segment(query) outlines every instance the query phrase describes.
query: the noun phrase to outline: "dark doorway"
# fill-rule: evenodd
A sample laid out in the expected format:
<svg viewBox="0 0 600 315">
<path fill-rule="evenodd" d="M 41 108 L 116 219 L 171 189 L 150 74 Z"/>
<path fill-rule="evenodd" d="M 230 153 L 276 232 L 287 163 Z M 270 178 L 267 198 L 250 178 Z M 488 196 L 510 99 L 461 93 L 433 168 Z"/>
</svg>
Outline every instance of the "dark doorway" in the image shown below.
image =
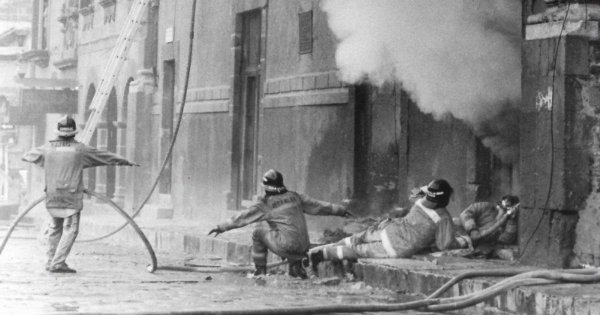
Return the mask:
<svg viewBox="0 0 600 315">
<path fill-rule="evenodd" d="M 370 99 L 371 87 L 366 84 L 360 84 L 353 87 L 355 115 L 355 135 L 354 176 L 354 186 L 353 199 L 358 200 L 363 200 L 367 197 L 369 181 L 369 157 L 372 127 L 372 107 Z"/>
<path fill-rule="evenodd" d="M 161 117 L 161 127 L 162 131 L 161 142 L 161 148 L 162 156 L 166 156 L 166 152 L 170 145 L 173 129 L 173 115 L 175 103 L 175 61 L 173 60 L 164 61 L 163 68 L 164 73 L 163 86 L 162 110 Z M 171 175 L 172 165 L 171 158 L 169 158 L 161 177 L 159 184 L 159 193 L 163 194 L 167 194 L 171 192 Z"/>
<path fill-rule="evenodd" d="M 241 46 L 238 52 L 241 58 L 238 70 L 236 74 L 239 84 L 235 91 L 236 106 L 234 121 L 233 164 L 232 189 L 237 207 L 242 205 L 251 200 L 256 191 L 256 185 L 257 173 L 256 160 L 258 128 L 258 116 L 260 92 L 261 70 L 260 58 L 261 54 L 261 10 L 254 10 L 239 15 L 240 22 Z"/>
</svg>

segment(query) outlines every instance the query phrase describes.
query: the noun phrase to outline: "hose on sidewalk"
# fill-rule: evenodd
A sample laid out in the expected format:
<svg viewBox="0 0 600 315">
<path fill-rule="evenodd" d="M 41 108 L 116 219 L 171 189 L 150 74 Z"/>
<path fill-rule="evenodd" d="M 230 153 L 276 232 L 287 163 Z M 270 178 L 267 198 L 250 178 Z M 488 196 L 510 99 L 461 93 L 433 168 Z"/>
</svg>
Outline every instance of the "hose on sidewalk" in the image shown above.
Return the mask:
<svg viewBox="0 0 600 315">
<path fill-rule="evenodd" d="M 228 272 L 232 273 L 245 272 L 249 272 L 254 271 L 254 267 L 249 265 L 243 266 L 219 266 L 209 267 L 205 266 L 201 267 L 193 266 L 180 266 L 162 265 L 158 266 L 157 270 L 176 271 L 190 272 L 211 273 L 223 273 Z M 280 262 L 267 264 L 267 269 L 272 269 L 284 265 L 288 264 L 288 261 L 282 261 Z"/>
<path fill-rule="evenodd" d="M 30 206 L 20 213 L 17 216 L 7 231 L 7 232 L 4 237 L 2 244 L 0 246 L 0 256 L 4 249 L 12 233 L 18 224 L 23 218 L 29 212 L 37 205 L 43 201 L 45 197 L 43 196 L 42 196 L 30 204 Z"/>
<path fill-rule="evenodd" d="M 105 202 L 118 212 L 134 229 L 143 242 L 150 256 L 151 262 L 147 267 L 147 272 L 153 273 L 157 268 L 157 261 L 155 253 L 151 245 L 143 232 L 131 217 L 122 209 L 109 198 L 89 190 L 85 189 L 84 192 Z M 17 216 L 9 228 L 0 246 L 0 254 L 2 253 L 12 233 L 18 224 L 31 210 L 45 199 L 44 195 L 33 202 Z"/>
<path fill-rule="evenodd" d="M 219 310 L 204 310 L 180 312 L 171 312 L 171 314 L 237 314 L 241 315 L 252 314 L 315 314 L 353 312 L 388 312 L 408 310 L 439 311 L 448 311 L 461 309 L 475 305 L 495 296 L 502 292 L 519 286 L 553 284 L 561 282 L 578 283 L 592 283 L 600 281 L 600 268 L 564 270 L 537 270 L 526 272 L 520 272 L 511 268 L 506 269 L 473 271 L 457 275 L 425 299 L 409 302 L 389 304 L 341 305 L 328 305 L 304 307 L 276 308 L 269 309 Z M 479 276 L 499 276 L 515 274 L 483 290 L 461 296 L 445 298 L 436 298 L 455 284 L 464 279 Z M 108 198 L 91 191 L 85 190 L 85 192 L 108 203 L 124 217 L 134 228 L 143 241 L 151 257 L 151 263 L 147 269 L 150 273 L 158 269 L 164 270 L 211 272 L 208 268 L 164 266 L 157 267 L 156 257 L 149 242 L 139 227 L 129 215 Z M 0 254 L 2 253 L 12 232 L 23 217 L 45 198 L 41 197 L 20 213 L 11 225 L 0 247 Z M 249 266 L 240 267 L 223 267 L 216 269 L 212 268 L 213 272 L 247 271 Z M 269 267 L 273 267 L 287 263 L 280 262 Z"/>
<path fill-rule="evenodd" d="M 384 304 L 344 305 L 321 305 L 301 307 L 268 308 L 256 309 L 197 310 L 192 310 L 179 312 L 175 311 L 168 313 L 173 315 L 178 314 L 184 315 L 201 314 L 241 315 L 266 314 L 314 314 L 337 313 L 384 312 L 394 312 L 410 310 L 427 311 L 437 311 L 437 312 L 458 310 L 475 305 L 491 298 L 504 291 L 520 286 L 555 284 L 563 282 L 576 283 L 590 283 L 600 281 L 600 267 L 591 269 L 559 270 L 537 270 L 526 272 L 522 272 L 501 281 L 485 289 L 473 293 L 455 297 L 445 298 L 430 298 L 402 303 Z M 497 270 L 492 270 L 486 275 L 497 276 L 501 273 Z M 463 279 L 476 274 L 469 272 L 459 276 Z M 139 312 L 141 313 L 127 313 L 131 315 L 154 314 L 158 313 Z M 476 275 L 483 275 L 484 270 Z M 502 271 L 508 273 L 509 269 Z M 453 278 L 452 282 L 457 283 Z"/>
</svg>

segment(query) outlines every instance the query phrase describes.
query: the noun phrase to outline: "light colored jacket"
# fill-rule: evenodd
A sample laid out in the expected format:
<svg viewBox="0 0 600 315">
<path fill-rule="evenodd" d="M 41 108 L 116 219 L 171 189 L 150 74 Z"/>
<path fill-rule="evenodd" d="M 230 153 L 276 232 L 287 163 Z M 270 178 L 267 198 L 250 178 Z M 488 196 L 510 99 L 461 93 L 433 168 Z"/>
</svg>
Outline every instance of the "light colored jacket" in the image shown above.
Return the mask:
<svg viewBox="0 0 600 315">
<path fill-rule="evenodd" d="M 22 160 L 28 162 L 33 163 L 44 168 L 45 176 L 46 207 L 49 209 L 71 209 L 79 211 L 83 208 L 83 196 L 84 192 L 83 177 L 83 169 L 103 165 L 135 165 L 130 162 L 121 156 L 86 145 L 77 141 L 73 138 L 59 138 L 39 147 L 35 148 L 23 155 Z"/>
<path fill-rule="evenodd" d="M 266 221 L 272 231 L 279 233 L 278 239 L 283 251 L 303 253 L 309 249 L 310 242 L 306 223 L 305 214 L 318 215 L 337 215 L 341 216 L 345 214 L 345 209 L 343 206 L 317 200 L 304 195 L 291 191 L 287 191 L 286 193 L 261 197 L 259 201 L 255 203 L 247 209 L 234 216 L 225 222 L 218 225 L 218 228 L 223 231 L 239 228 L 255 222 Z"/>
<path fill-rule="evenodd" d="M 382 244 L 387 253 L 390 257 L 403 258 L 409 257 L 434 245 L 440 250 L 444 250 L 454 247 L 454 230 L 451 217 L 446 208 L 429 209 L 422 204 L 422 199 L 416 201 L 410 211 L 405 217 L 395 219 L 390 223 L 386 225 L 381 234 Z"/>
<path fill-rule="evenodd" d="M 504 215 L 505 211 L 499 207 L 495 203 L 487 202 L 478 202 L 472 204 L 463 211 L 460 215 L 461 222 L 467 233 L 475 229 L 483 230 L 491 226 Z M 517 232 L 517 220 L 516 217 L 507 220 L 507 222 L 495 232 L 481 241 L 500 241 L 501 243 L 510 244 L 516 242 Z"/>
</svg>

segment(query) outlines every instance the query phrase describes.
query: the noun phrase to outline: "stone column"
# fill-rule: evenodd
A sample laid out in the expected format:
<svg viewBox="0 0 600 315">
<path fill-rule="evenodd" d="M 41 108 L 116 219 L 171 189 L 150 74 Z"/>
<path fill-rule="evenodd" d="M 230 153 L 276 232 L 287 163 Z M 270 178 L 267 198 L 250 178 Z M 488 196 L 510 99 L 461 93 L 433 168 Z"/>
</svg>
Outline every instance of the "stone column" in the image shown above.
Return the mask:
<svg viewBox="0 0 600 315">
<path fill-rule="evenodd" d="M 146 69 L 138 72 L 137 79 L 131 82 L 128 97 L 127 119 L 126 140 L 128 147 L 126 154 L 127 159 L 141 165 L 141 167 L 127 167 L 126 173 L 125 190 L 126 192 L 124 202 L 126 211 L 136 211 L 151 188 L 153 177 L 153 161 L 152 156 L 156 149 L 153 139 L 157 136 L 152 133 L 152 119 L 153 97 L 155 90 L 153 75 L 152 70 Z"/>
<path fill-rule="evenodd" d="M 96 132 L 97 138 L 96 147 L 101 150 L 108 150 L 107 144 L 108 132 L 106 126 L 106 122 L 103 115 L 102 120 L 98 123 Z M 107 192 L 107 167 L 95 167 L 96 177 L 96 192 L 105 196 Z"/>
<path fill-rule="evenodd" d="M 125 205 L 124 204 L 124 200 L 126 192 L 127 176 L 128 167 L 116 167 L 115 191 L 113 199 L 114 202 L 121 206 Z M 126 135 L 127 129 L 127 125 L 126 121 L 120 121 L 114 122 L 117 132 L 117 151 L 116 153 L 122 156 L 127 156 L 127 139 Z"/>
<path fill-rule="evenodd" d="M 559 1 L 546 1 L 551 5 L 544 13 L 528 16 L 523 47 L 522 74 L 522 86 L 523 106 L 520 121 L 520 159 L 521 207 L 519 226 L 519 245 L 522 263 L 560 267 L 565 267 L 573 262 L 575 242 L 587 241 L 591 236 L 578 233 L 587 222 L 578 222 L 580 215 L 588 206 L 586 201 L 589 197 L 591 178 L 591 138 L 593 127 L 598 125 L 598 98 L 594 102 L 589 95 L 598 92 L 596 80 L 593 74 L 594 45 L 598 39 L 599 24 L 597 19 L 600 7 L 596 4 L 571 3 L 567 13 L 567 6 Z M 595 235 L 600 232 L 596 224 Z"/>
</svg>

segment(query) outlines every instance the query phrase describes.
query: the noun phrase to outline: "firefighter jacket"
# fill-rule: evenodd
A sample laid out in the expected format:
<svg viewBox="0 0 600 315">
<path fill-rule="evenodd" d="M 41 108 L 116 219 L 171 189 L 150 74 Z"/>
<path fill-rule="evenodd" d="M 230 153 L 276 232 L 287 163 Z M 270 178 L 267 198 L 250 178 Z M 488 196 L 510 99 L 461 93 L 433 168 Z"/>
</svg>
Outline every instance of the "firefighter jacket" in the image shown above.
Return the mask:
<svg viewBox="0 0 600 315">
<path fill-rule="evenodd" d="M 226 231 L 242 227 L 255 222 L 264 221 L 268 224 L 271 230 L 277 232 L 277 243 L 282 246 L 281 250 L 286 252 L 305 253 L 309 248 L 310 242 L 305 218 L 304 214 L 319 215 L 337 215 L 342 216 L 346 213 L 343 206 L 317 200 L 311 198 L 305 195 L 290 191 L 287 192 L 277 195 L 264 196 L 257 202 L 252 205 L 247 209 L 234 216 L 225 222 L 218 225 L 218 228 L 222 231 Z"/>
<path fill-rule="evenodd" d="M 409 257 L 417 253 L 434 245 L 440 250 L 445 250 L 454 246 L 454 231 L 451 217 L 446 208 L 429 209 L 422 204 L 422 199 L 415 201 L 413 206 L 405 217 L 394 219 L 384 227 L 381 233 L 382 245 L 389 256 L 393 258 L 404 258 Z"/>
<path fill-rule="evenodd" d="M 502 208 L 491 202 L 478 202 L 472 204 L 463 211 L 460 215 L 461 221 L 467 233 L 475 229 L 483 230 L 492 226 L 496 221 L 501 219 L 505 212 Z M 503 227 L 499 228 L 496 232 L 485 238 L 483 241 L 487 240 L 492 241 L 498 240 L 503 243 L 509 244 L 514 242 L 516 240 L 517 228 L 517 221 L 516 217 L 507 220 Z"/>
<path fill-rule="evenodd" d="M 83 169 L 91 167 L 106 165 L 134 165 L 123 157 L 106 151 L 99 150 L 79 142 L 72 138 L 59 138 L 42 146 L 35 148 L 23 155 L 22 160 L 33 163 L 44 168 L 45 176 L 46 207 L 52 215 L 52 209 L 72 209 L 71 214 L 80 211 L 83 207 L 83 196 L 84 192 L 83 177 Z"/>
</svg>

